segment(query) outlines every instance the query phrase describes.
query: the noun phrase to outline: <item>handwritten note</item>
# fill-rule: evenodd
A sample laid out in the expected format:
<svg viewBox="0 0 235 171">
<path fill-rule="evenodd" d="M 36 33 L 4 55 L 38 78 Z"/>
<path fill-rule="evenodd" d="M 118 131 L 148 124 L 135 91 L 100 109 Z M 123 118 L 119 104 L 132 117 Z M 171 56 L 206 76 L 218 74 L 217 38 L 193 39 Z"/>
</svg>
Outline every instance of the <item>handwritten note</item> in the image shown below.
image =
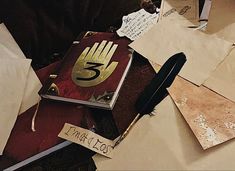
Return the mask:
<svg viewBox="0 0 235 171">
<path fill-rule="evenodd" d="M 138 11 L 130 14 L 126 16 L 123 16 L 122 22 L 123 21 L 121 28 L 118 31 L 117 29 L 117 34 L 121 37 L 125 36 L 129 38 L 130 40 L 134 40 L 138 38 L 141 34 L 149 30 L 158 20 L 158 16 L 159 16 L 157 13 L 151 14 L 147 12 L 143 9 L 142 9 Z"/>
<path fill-rule="evenodd" d="M 112 153 L 114 146 L 115 142 L 111 140 L 105 138 L 101 136 L 96 134 L 93 132 L 88 130 L 71 124 L 65 123 L 65 124 L 58 136 L 62 138 L 73 142 L 83 146 L 87 148 L 100 154 L 110 158 L 112 157 Z"/>
<path fill-rule="evenodd" d="M 187 20 L 193 23 L 197 23 L 199 19 L 199 12 L 198 14 L 199 8 L 199 4 L 197 0 L 162 0 L 160 14 L 159 20 L 167 19 L 180 21 L 185 22 L 184 20 Z M 186 23 L 188 24 L 187 21 Z"/>
</svg>

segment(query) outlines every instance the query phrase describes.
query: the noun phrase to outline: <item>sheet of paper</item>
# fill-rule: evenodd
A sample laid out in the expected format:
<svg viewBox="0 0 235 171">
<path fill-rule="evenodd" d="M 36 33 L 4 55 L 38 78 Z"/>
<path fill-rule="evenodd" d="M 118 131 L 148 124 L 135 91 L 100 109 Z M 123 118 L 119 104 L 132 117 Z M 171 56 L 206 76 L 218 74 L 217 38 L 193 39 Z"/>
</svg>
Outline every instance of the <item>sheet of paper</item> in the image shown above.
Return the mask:
<svg viewBox="0 0 235 171">
<path fill-rule="evenodd" d="M 0 98 L 1 96 L 0 105 L 0 155 L 2 155 L 2 153 L 9 137 L 19 112 L 24 93 L 24 91 L 26 84 L 27 76 L 29 71 L 31 60 L 27 59 L 18 59 L 7 58 L 3 59 L 0 59 Z"/>
<path fill-rule="evenodd" d="M 169 20 L 178 22 L 183 23 L 190 23 L 186 21 L 189 21 L 194 24 L 197 24 L 199 20 L 199 1 L 197 0 L 162 0 L 161 4 L 160 13 L 160 20 L 162 20 L 169 19 Z"/>
<path fill-rule="evenodd" d="M 235 35 L 234 31 L 235 25 L 235 19 L 234 14 L 235 16 L 235 9 L 234 11 L 235 5 L 235 1 L 233 0 L 213 0 L 212 3 L 210 12 L 209 17 L 209 19 L 207 27 L 207 33 L 209 34 L 213 34 L 217 35 L 217 36 L 233 42 L 234 44 L 235 42 Z"/>
<path fill-rule="evenodd" d="M 155 14 L 151 14 L 147 12 L 143 9 L 139 9 L 141 10 L 132 13 L 126 16 L 123 16 L 122 20 L 122 24 L 121 28 L 117 30 L 117 34 L 121 37 L 125 36 L 129 38 L 130 40 L 134 40 L 150 29 L 156 22 L 157 24 L 159 14 L 153 13 Z"/>
<path fill-rule="evenodd" d="M 222 62 L 225 57 L 230 52 L 232 47 L 232 43 L 218 38 L 213 36 L 210 36 L 197 30 L 194 31 L 188 28 L 183 27 L 178 24 L 174 22 L 165 21 L 161 21 L 152 27 L 149 31 L 129 45 L 133 49 L 148 59 L 158 64 L 163 65 L 166 60 L 173 55 L 177 53 L 182 52 L 187 56 L 187 60 L 180 72 L 179 75 L 192 82 L 200 86 L 210 75 L 216 68 L 219 63 Z"/>
<path fill-rule="evenodd" d="M 146 116 L 140 119 L 127 136 L 114 150 L 113 159 L 108 159 L 100 155 L 95 155 L 93 158 L 96 164 L 97 170 L 234 170 L 235 164 L 233 161 L 234 155 L 235 142 L 233 141 L 228 142 L 207 150 L 202 150 L 202 149 L 196 139 L 189 127 L 169 96 L 168 95 L 156 108 L 156 115 L 152 117 Z"/>
<path fill-rule="evenodd" d="M 235 9 L 235 1 L 233 0 L 213 0 L 211 9 L 209 17 L 209 20 L 206 33 L 218 36 L 219 37 L 232 42 L 235 43 Z M 234 48 L 231 52 L 225 59 L 216 69 L 206 81 L 204 84 L 207 87 L 229 99 L 235 102 L 235 67 L 235 50 Z"/>
<path fill-rule="evenodd" d="M 20 114 L 22 113 L 34 105 L 39 101 L 40 97 L 38 94 L 38 92 L 42 86 L 40 81 L 36 75 L 36 74 L 31 66 L 29 71 L 26 86 L 24 91 L 24 95 L 19 113 Z M 8 58 L 9 57 L 15 58 L 24 59 L 26 58 L 21 50 L 8 30 L 5 26 L 4 24 L 0 24 L 0 59 L 4 58 L 3 57 L 3 56 Z"/>
<path fill-rule="evenodd" d="M 105 138 L 91 131 L 71 124 L 65 123 L 65 124 L 58 136 L 62 138 L 73 142 L 83 146 L 87 148 L 100 154 L 110 158 L 112 157 L 112 153 L 115 142 L 111 140 Z"/>
<path fill-rule="evenodd" d="M 235 59 L 235 48 L 233 48 L 233 49 L 231 52 L 225 59 L 216 69 L 211 75 L 205 82 L 204 85 L 210 89 L 233 101 L 234 103 L 235 101 Z"/>
<path fill-rule="evenodd" d="M 214 92 L 203 86 L 198 87 L 183 79 L 179 77 L 175 79 L 175 80 L 171 86 L 168 90 L 170 95 L 174 101 L 187 122 L 197 138 L 204 150 L 214 146 L 222 143 L 231 139 L 235 137 L 235 103 Z"/>
</svg>

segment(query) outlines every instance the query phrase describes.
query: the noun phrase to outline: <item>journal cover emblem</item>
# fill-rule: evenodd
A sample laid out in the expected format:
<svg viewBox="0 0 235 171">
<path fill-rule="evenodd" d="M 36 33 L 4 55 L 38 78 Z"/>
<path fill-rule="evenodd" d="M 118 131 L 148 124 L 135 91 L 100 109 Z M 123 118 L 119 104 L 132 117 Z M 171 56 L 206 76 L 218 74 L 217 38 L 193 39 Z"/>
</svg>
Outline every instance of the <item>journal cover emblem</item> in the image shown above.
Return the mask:
<svg viewBox="0 0 235 171">
<path fill-rule="evenodd" d="M 119 62 L 113 61 L 110 63 L 110 61 L 118 46 L 119 45 L 115 44 L 111 41 L 107 42 L 108 41 L 104 40 L 100 43 L 94 43 L 94 45 L 90 48 L 91 47 L 86 47 L 80 55 L 74 65 L 72 71 L 72 79 L 75 84 L 82 87 L 89 87 L 97 85 L 101 83 L 107 79 L 113 72 L 117 66 Z"/>
</svg>

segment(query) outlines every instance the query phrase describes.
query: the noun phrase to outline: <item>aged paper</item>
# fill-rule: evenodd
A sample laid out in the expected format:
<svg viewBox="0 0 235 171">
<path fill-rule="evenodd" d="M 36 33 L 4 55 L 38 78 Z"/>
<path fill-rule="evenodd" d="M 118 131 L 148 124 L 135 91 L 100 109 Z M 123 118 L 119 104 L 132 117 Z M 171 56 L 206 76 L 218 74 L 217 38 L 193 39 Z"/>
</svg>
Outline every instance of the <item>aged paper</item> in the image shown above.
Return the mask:
<svg viewBox="0 0 235 171">
<path fill-rule="evenodd" d="M 235 25 L 235 19 L 234 14 L 235 16 L 235 9 L 234 11 L 235 5 L 235 1 L 233 0 L 213 0 L 212 3 L 210 12 L 209 17 L 209 19 L 207 27 L 207 33 L 210 34 L 214 34 L 221 38 L 232 41 L 234 44 L 235 42 L 235 35 L 234 31 Z"/>
<path fill-rule="evenodd" d="M 93 158 L 96 164 L 97 170 L 234 170 L 235 164 L 233 161 L 234 155 L 235 142 L 233 140 L 213 148 L 207 150 L 203 150 L 190 129 L 179 111 L 169 96 L 156 106 L 155 116 L 151 117 L 147 115 L 140 119 L 133 128 L 128 135 L 114 150 L 113 159 L 108 159 L 100 155 L 95 155 Z"/>
<path fill-rule="evenodd" d="M 29 70 L 26 86 L 24 91 L 24 95 L 19 113 L 20 114 L 22 113 L 34 105 L 39 101 L 40 97 L 38 94 L 38 92 L 42 86 L 32 67 L 30 67 L 30 72 Z M 4 24 L 0 24 L 0 60 L 4 56 L 8 58 L 10 57 L 15 58 L 24 59 L 26 58 L 23 53 L 20 49 L 16 42 L 7 29 Z"/>
<path fill-rule="evenodd" d="M 216 68 L 219 63 L 222 62 L 225 57 L 230 52 L 232 47 L 232 43 L 218 38 L 213 36 L 210 36 L 197 30 L 193 31 L 191 29 L 183 27 L 176 23 L 167 21 L 162 21 L 152 27 L 149 31 L 139 38 L 130 44 L 133 49 L 148 59 L 158 64 L 163 65 L 166 60 L 173 55 L 177 53 L 182 52 L 187 56 L 187 60 L 180 72 L 179 75 L 192 82 L 200 86 L 210 75 Z"/>
<path fill-rule="evenodd" d="M 210 34 L 215 35 L 226 40 L 228 40 L 234 43 L 235 43 L 235 1 L 233 0 L 213 0 L 211 9 L 209 17 L 209 20 L 207 28 L 207 33 Z M 207 87 L 229 99 L 235 102 L 235 51 L 235 47 L 231 52 L 225 59 L 216 69 L 206 81 L 204 84 Z"/>
<path fill-rule="evenodd" d="M 130 40 L 134 40 L 143 34 L 143 33 L 148 31 L 153 25 L 153 24 L 157 23 L 159 14 L 156 13 L 152 14 L 151 14 L 147 12 L 143 9 L 139 9 L 141 10 L 132 13 L 126 16 L 123 16 L 122 20 L 122 24 L 121 28 L 117 30 L 117 34 L 121 37 L 125 36 L 129 38 Z"/>
<path fill-rule="evenodd" d="M 65 123 L 65 124 L 58 136 L 62 138 L 73 142 L 83 146 L 87 148 L 100 154 L 110 158 L 112 157 L 112 153 L 114 146 L 115 142 L 111 140 L 109 140 L 91 131 L 71 124 Z"/>
<path fill-rule="evenodd" d="M 210 89 L 233 101 L 234 103 L 235 101 L 235 48 L 233 48 L 233 50 L 231 52 L 225 59 L 216 69 L 206 81 L 205 81 L 204 85 Z"/>
<path fill-rule="evenodd" d="M 168 19 L 179 23 L 187 21 L 189 21 L 194 24 L 197 24 L 199 20 L 199 1 L 197 0 L 162 0 L 161 4 L 160 15 L 160 20 L 163 20 Z"/>
<path fill-rule="evenodd" d="M 2 155 L 2 153 L 9 137 L 19 112 L 20 106 L 23 98 L 25 86 L 26 86 L 27 75 L 29 71 L 31 60 L 27 59 L 18 59 L 6 58 L 4 59 L 0 59 L 0 98 L 1 96 L 0 105 L 0 155 Z"/>
<path fill-rule="evenodd" d="M 209 148 L 222 143 L 231 139 L 235 137 L 235 103 L 214 92 L 203 86 L 198 87 L 183 79 L 178 76 L 168 90 L 170 95 L 174 101 L 187 122 L 202 146 L 204 150 L 205 149 Z"/>
</svg>

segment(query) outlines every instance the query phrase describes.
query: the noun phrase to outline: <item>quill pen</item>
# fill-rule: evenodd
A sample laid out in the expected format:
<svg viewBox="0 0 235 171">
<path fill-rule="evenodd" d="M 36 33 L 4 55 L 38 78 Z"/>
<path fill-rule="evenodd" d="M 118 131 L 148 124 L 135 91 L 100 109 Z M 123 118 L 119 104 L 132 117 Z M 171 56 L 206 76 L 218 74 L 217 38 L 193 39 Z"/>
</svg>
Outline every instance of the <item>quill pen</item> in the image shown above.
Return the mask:
<svg viewBox="0 0 235 171">
<path fill-rule="evenodd" d="M 167 89 L 172 83 L 174 81 L 175 77 L 180 71 L 186 61 L 186 56 L 182 53 L 178 53 L 172 56 L 164 63 L 159 71 L 141 93 L 138 98 L 135 104 L 135 107 L 138 113 L 137 115 L 131 123 L 126 130 L 115 143 L 115 146 L 119 144 L 126 136 L 129 132 L 132 127 L 143 115 L 147 114 L 151 114 L 151 113 L 154 109 L 155 106 L 162 101 L 167 94 L 168 94 Z"/>
</svg>

